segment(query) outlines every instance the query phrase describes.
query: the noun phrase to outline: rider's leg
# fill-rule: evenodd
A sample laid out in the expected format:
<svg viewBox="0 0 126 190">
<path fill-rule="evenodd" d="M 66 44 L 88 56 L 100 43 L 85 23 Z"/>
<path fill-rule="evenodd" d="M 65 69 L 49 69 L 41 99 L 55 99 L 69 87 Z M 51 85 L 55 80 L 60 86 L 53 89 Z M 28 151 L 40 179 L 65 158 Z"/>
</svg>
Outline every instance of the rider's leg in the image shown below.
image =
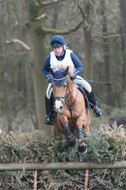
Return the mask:
<svg viewBox="0 0 126 190">
<path fill-rule="evenodd" d="M 44 123 L 48 125 L 52 125 L 53 118 L 52 115 L 52 103 L 51 99 L 52 89 L 51 84 L 50 82 L 47 88 L 45 98 L 45 102 L 46 114 L 44 118 Z"/>
<path fill-rule="evenodd" d="M 94 93 L 93 93 L 91 85 L 85 80 L 81 77 L 79 76 L 78 75 L 74 81 L 74 83 L 78 85 L 78 84 L 84 87 L 85 92 L 86 91 L 90 104 L 91 102 L 91 107 L 96 117 L 100 117 L 102 114 L 102 110 L 99 108 L 98 108 L 96 99 Z"/>
<path fill-rule="evenodd" d="M 93 110 L 94 114 L 96 117 L 100 117 L 102 115 L 103 111 L 97 106 L 97 102 L 93 91 L 89 92 L 91 93 L 88 93 L 89 102 L 90 102 L 92 110 Z"/>
</svg>

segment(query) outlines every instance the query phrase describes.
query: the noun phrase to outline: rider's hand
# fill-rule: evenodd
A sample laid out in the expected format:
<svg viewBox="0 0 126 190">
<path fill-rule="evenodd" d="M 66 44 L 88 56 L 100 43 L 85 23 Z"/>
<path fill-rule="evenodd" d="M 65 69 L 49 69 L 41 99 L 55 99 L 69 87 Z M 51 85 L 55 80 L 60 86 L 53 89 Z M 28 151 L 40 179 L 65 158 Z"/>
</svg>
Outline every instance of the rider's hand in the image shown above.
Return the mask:
<svg viewBox="0 0 126 190">
<path fill-rule="evenodd" d="M 52 76 L 48 75 L 47 78 L 48 82 L 51 83 L 52 81 Z"/>
<path fill-rule="evenodd" d="M 70 79 L 73 80 L 76 78 L 77 74 L 75 72 L 71 77 L 70 75 Z"/>
</svg>

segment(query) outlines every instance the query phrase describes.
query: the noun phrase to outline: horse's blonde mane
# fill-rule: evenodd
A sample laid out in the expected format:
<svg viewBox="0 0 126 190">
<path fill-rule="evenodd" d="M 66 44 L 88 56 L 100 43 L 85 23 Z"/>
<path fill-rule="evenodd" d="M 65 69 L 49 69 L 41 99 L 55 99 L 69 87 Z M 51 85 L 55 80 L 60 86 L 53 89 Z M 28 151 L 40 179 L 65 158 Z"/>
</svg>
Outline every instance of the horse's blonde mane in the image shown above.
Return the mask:
<svg viewBox="0 0 126 190">
<path fill-rule="evenodd" d="M 71 79 L 70 78 L 68 74 L 67 77 L 67 78 L 69 85 L 70 90 L 72 91 L 72 90 L 74 86 Z"/>
<path fill-rule="evenodd" d="M 68 74 L 70 76 L 74 75 L 73 74 L 73 67 L 72 66 L 60 65 L 59 68 L 60 70 L 64 70 L 68 67 L 69 67 Z"/>
</svg>

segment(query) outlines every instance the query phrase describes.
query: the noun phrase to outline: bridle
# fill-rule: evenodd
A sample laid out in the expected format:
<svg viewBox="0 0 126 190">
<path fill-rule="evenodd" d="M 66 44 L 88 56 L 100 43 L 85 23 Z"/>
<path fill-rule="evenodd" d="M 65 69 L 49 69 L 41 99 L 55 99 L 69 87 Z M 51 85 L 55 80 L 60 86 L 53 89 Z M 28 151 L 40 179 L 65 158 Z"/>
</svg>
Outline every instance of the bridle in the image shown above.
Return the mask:
<svg viewBox="0 0 126 190">
<path fill-rule="evenodd" d="M 74 92 L 75 88 L 68 94 L 68 90 L 69 86 L 68 79 L 66 82 L 66 93 L 65 97 L 63 96 L 57 96 L 53 98 L 56 100 L 60 100 L 64 106 L 66 104 L 70 111 L 70 113 L 72 113 L 71 110 L 72 106 L 73 106 L 77 99 L 78 94 L 78 90 L 76 87 L 76 96 L 74 100 L 70 105 L 68 102 L 68 101 L 72 93 Z"/>
</svg>

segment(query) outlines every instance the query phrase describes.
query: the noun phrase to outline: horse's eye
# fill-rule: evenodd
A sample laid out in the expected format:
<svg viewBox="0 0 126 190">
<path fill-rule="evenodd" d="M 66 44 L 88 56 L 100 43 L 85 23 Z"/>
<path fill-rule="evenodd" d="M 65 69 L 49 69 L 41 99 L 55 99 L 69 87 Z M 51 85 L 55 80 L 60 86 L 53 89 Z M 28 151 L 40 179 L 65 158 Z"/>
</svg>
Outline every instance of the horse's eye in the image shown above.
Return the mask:
<svg viewBox="0 0 126 190">
<path fill-rule="evenodd" d="M 66 86 L 68 85 L 64 85 L 64 88 L 68 87 Z"/>
</svg>

